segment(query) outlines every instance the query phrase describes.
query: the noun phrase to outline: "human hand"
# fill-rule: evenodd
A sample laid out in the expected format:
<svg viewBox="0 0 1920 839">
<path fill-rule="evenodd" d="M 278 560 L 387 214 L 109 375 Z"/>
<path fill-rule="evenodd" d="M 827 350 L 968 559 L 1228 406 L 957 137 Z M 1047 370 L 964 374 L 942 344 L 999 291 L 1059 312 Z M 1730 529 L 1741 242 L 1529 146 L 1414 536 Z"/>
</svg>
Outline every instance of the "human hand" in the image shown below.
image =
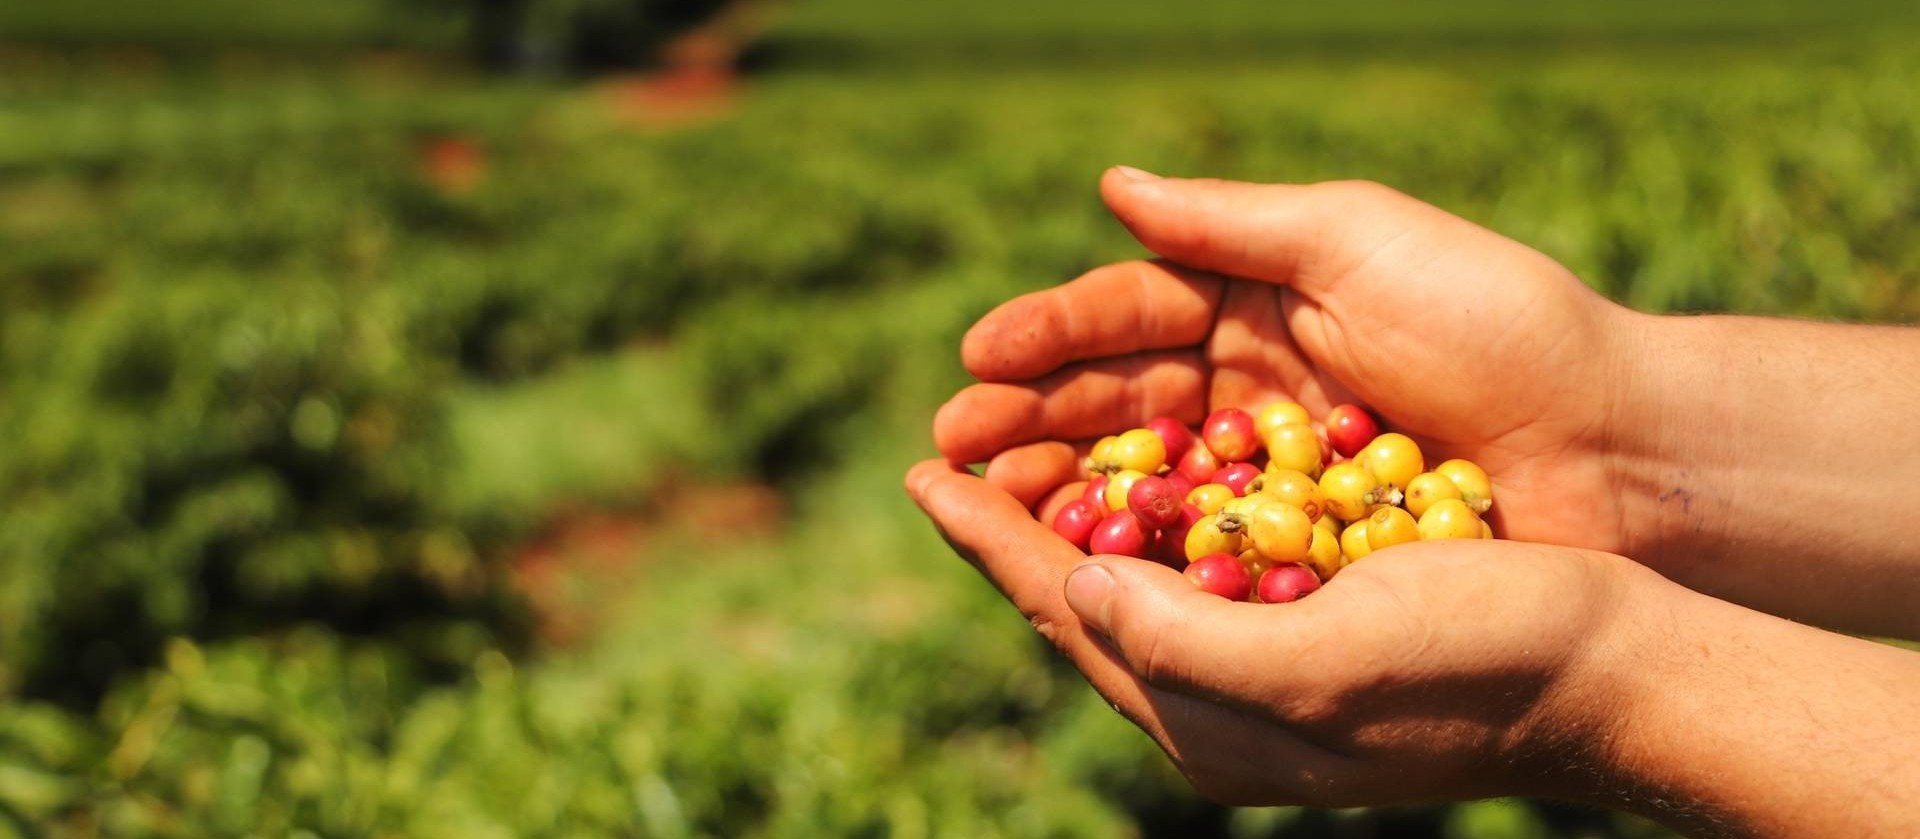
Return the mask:
<svg viewBox="0 0 1920 839">
<path fill-rule="evenodd" d="M 1498 489 L 1494 518 L 1500 533 L 1511 538 L 1620 552 L 1634 551 L 1632 517 L 1612 456 L 1614 398 L 1633 369 L 1632 313 L 1602 298 L 1545 255 L 1387 188 L 1362 182 L 1296 186 L 1153 178 L 1115 169 L 1100 182 L 1107 205 L 1144 245 L 1173 262 L 1128 262 L 1102 267 L 1064 285 L 1018 298 L 994 310 L 969 331 L 961 351 L 966 367 L 983 382 L 954 396 L 935 419 L 935 443 L 955 463 L 991 460 L 986 476 L 1032 508 L 1076 476 L 1074 447 L 1047 440 L 1086 441 L 1167 415 L 1195 424 L 1211 409 L 1292 399 L 1319 415 L 1340 402 L 1357 401 L 1378 410 L 1391 428 L 1412 435 L 1433 460 L 1463 456 L 1485 467 Z"/>
<path fill-rule="evenodd" d="M 1579 550 L 1505 542 L 1464 541 L 1415 543 L 1382 550 L 1347 568 L 1311 597 L 1284 606 L 1238 603 L 1200 592 L 1178 572 L 1151 562 L 1120 557 L 1087 557 L 1038 521 L 1010 494 L 937 459 L 918 465 L 907 477 L 908 490 L 958 552 L 973 562 L 1112 704 L 1154 738 L 1204 796 L 1226 803 L 1343 806 L 1512 794 L 1575 795 L 1620 694 L 1613 671 L 1622 659 L 1644 587 L 1669 585 L 1622 558 Z"/>
</svg>

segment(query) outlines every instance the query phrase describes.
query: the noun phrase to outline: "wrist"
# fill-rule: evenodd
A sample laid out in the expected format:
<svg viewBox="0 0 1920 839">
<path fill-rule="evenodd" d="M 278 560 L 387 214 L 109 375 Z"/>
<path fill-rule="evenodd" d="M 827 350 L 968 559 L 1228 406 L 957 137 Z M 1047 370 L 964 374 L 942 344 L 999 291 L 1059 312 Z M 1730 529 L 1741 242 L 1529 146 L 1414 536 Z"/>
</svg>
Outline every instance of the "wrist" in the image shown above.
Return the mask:
<svg viewBox="0 0 1920 839">
<path fill-rule="evenodd" d="M 1920 513 L 1920 496 L 1898 491 L 1920 467 L 1920 427 L 1899 419 L 1920 411 L 1920 364 L 1912 363 L 1920 334 L 1903 328 L 1854 327 L 1734 316 L 1653 316 L 1622 310 L 1619 323 L 1607 332 L 1617 347 L 1604 435 L 1596 448 L 1615 502 L 1618 541 L 1609 547 L 1694 590 L 1777 615 L 1856 633 L 1920 637 L 1913 597 L 1920 593 L 1910 550 L 1912 516 Z M 1805 585 L 1814 568 L 1819 585 Z"/>
<path fill-rule="evenodd" d="M 1712 358 L 1719 318 L 1662 316 L 1624 310 L 1621 325 L 1612 331 L 1616 362 L 1602 451 L 1610 481 L 1623 513 L 1618 552 L 1662 570 L 1704 556 L 1717 539 L 1718 521 L 1729 502 L 1719 469 L 1737 438 L 1742 400 L 1717 393 L 1715 388 L 1725 381 L 1725 370 L 1701 368 Z"/>
<path fill-rule="evenodd" d="M 1689 590 L 1642 570 L 1647 583 L 1626 600 L 1609 654 L 1585 674 L 1591 691 L 1605 694 L 1603 713 L 1585 718 L 1578 732 L 1589 740 L 1578 753 L 1579 774 L 1567 773 L 1558 796 L 1646 816 L 1690 835 L 1743 836 L 1915 835 L 1920 819 L 1907 802 L 1920 776 L 1900 744 L 1920 741 L 1920 722 L 1903 712 L 1913 691 L 1920 690 L 1920 657 L 1896 648 L 1799 625 Z"/>
<path fill-rule="evenodd" d="M 1658 710 L 1659 681 L 1647 679 L 1646 658 L 1660 654 L 1677 625 L 1677 612 L 1670 601 L 1675 592 L 1696 597 L 1630 559 L 1610 554 L 1583 551 L 1577 555 L 1586 576 L 1595 581 L 1593 601 L 1607 604 L 1606 619 L 1596 622 L 1577 651 L 1569 655 L 1525 727 L 1521 758 L 1515 762 L 1530 781 L 1519 793 L 1565 799 L 1618 808 L 1622 806 L 1615 793 L 1625 785 L 1637 783 L 1615 747 L 1630 730 L 1629 721 Z"/>
</svg>

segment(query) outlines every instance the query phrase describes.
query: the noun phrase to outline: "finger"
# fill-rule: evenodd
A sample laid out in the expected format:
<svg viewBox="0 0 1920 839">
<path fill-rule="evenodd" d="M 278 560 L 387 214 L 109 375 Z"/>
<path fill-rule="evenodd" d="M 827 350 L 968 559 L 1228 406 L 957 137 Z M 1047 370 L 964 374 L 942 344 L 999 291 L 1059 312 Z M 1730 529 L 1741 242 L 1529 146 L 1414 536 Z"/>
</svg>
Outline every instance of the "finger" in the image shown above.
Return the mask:
<svg viewBox="0 0 1920 839">
<path fill-rule="evenodd" d="M 1183 575 L 1158 564 L 1119 558 L 1096 558 L 1075 569 L 1067 582 L 1066 599 L 1077 616 L 1096 632 L 1108 638 L 1132 671 L 1153 687 L 1245 707 L 1259 707 L 1275 687 L 1271 674 L 1298 670 L 1300 658 L 1318 645 L 1324 623 L 1312 598 L 1288 604 L 1265 605 L 1233 602 L 1200 590 Z"/>
<path fill-rule="evenodd" d="M 1148 690 L 1106 646 L 1093 639 L 1065 602 L 1063 583 L 1067 572 L 1087 558 L 1045 524 L 1034 519 L 1013 497 L 945 460 L 928 460 L 914 466 L 907 475 L 907 492 L 933 522 L 944 538 L 983 573 L 1039 632 L 1063 652 L 1109 702 L 1161 742 L 1166 743 L 1167 729 L 1160 721 Z"/>
<path fill-rule="evenodd" d="M 1284 399 L 1299 403 L 1315 416 L 1324 415 L 1332 406 L 1354 400 L 1352 392 L 1308 358 L 1297 338 L 1295 323 L 1312 319 L 1301 310 L 1314 307 L 1292 288 L 1276 288 L 1255 282 L 1231 281 L 1223 298 L 1213 338 L 1208 344 L 1207 359 L 1211 373 L 1210 404 L 1215 408 L 1232 406 L 1254 408 Z"/>
<path fill-rule="evenodd" d="M 1074 445 L 1057 441 L 1048 441 L 1010 449 L 992 458 L 983 474 L 987 481 L 1011 495 L 1029 510 L 1035 509 L 1039 503 L 1058 487 L 1084 477 L 1079 466 L 1080 455 Z"/>
<path fill-rule="evenodd" d="M 978 563 L 982 572 L 1031 620 L 1057 621 L 1063 616 L 1072 621 L 1059 594 L 1067 571 L 1086 557 L 1036 518 L 1012 496 L 949 462 L 936 460 L 919 463 L 908 475 L 908 492 L 954 547 Z"/>
<path fill-rule="evenodd" d="M 1199 423 L 1205 412 L 1207 372 L 1198 349 L 1143 354 L 1081 363 L 1025 384 L 987 383 L 966 387 L 938 411 L 934 424 L 934 440 L 941 452 L 955 462 L 979 462 L 1015 446 L 1045 440 L 1093 438 L 1139 426 L 1156 416 L 1170 416 L 1190 425 Z"/>
<path fill-rule="evenodd" d="M 962 360 L 969 372 L 982 381 L 1018 381 L 1041 376 L 1073 361 L 1198 345 L 1208 334 L 1223 283 L 1219 277 L 1162 262 L 1137 260 L 1102 266 L 1058 287 L 1027 294 L 1000 305 L 968 330 L 962 344 Z"/>
<path fill-rule="evenodd" d="M 1244 407 L 1252 409 L 1282 400 L 1297 401 L 1317 414 L 1326 409 L 1302 398 L 1296 386 L 1313 377 L 1313 368 L 1292 343 L 1281 315 L 1278 295 L 1270 285 L 1242 281 L 1230 283 L 1224 295 L 1213 338 L 1207 348 L 1207 361 L 1211 371 L 1209 405 L 1215 407 Z"/>
<path fill-rule="evenodd" d="M 1325 285 L 1350 268 L 1355 254 L 1363 255 L 1406 230 L 1405 210 L 1419 202 L 1377 184 L 1342 182 L 1306 185 L 1258 184 L 1216 180 L 1167 178 L 1118 168 L 1107 171 L 1100 184 L 1103 197 L 1120 222 L 1148 249 L 1178 263 L 1234 276 L 1293 285 L 1311 296 L 1325 291 Z"/>
</svg>

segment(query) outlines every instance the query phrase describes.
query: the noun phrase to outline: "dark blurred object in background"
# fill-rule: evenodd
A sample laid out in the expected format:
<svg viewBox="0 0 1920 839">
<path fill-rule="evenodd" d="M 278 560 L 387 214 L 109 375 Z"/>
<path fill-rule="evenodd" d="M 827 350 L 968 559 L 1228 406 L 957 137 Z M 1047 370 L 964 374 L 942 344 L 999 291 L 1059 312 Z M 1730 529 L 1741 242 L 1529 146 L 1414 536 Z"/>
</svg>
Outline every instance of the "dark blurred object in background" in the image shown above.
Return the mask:
<svg viewBox="0 0 1920 839">
<path fill-rule="evenodd" d="M 505 72 L 560 70 L 586 72 L 687 66 L 731 66 L 746 40 L 758 29 L 771 0 L 468 0 L 469 37 L 474 57 L 482 66 Z M 445 4 L 455 0 L 423 0 Z"/>
</svg>

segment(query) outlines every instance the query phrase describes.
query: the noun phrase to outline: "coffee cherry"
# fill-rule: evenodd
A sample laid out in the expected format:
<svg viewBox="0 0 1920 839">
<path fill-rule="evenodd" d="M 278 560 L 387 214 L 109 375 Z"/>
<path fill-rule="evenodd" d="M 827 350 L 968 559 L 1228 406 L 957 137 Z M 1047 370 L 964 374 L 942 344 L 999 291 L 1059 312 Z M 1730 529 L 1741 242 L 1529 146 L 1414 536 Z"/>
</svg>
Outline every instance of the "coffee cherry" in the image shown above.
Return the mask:
<svg viewBox="0 0 1920 839">
<path fill-rule="evenodd" d="M 1319 487 L 1327 510 L 1343 520 L 1351 522 L 1363 519 L 1378 506 L 1396 503 L 1399 499 L 1398 492 L 1381 484 L 1380 480 L 1355 460 L 1331 465 L 1319 479 Z"/>
<path fill-rule="evenodd" d="M 1418 519 L 1418 532 L 1421 540 L 1458 539 L 1481 539 L 1483 524 L 1463 500 L 1457 499 L 1441 499 L 1433 503 Z"/>
<path fill-rule="evenodd" d="M 1196 441 L 1176 465 L 1176 469 L 1197 484 L 1207 483 L 1222 464 L 1218 457 L 1203 443 Z"/>
<path fill-rule="evenodd" d="M 1215 483 L 1207 483 L 1192 489 L 1185 498 L 1187 502 L 1198 507 L 1206 514 L 1217 513 L 1223 505 L 1238 495 L 1228 486 Z"/>
<path fill-rule="evenodd" d="M 1461 499 L 1461 493 L 1455 484 L 1437 472 L 1423 472 L 1413 478 L 1406 487 L 1404 500 L 1405 508 L 1417 518 L 1422 516 L 1434 502 L 1444 499 Z"/>
<path fill-rule="evenodd" d="M 1218 514 L 1203 516 L 1188 532 L 1183 549 L 1184 556 L 1190 560 L 1210 554 L 1221 553 L 1237 556 L 1244 548 L 1244 536 L 1238 523 L 1233 524 L 1230 530 L 1222 529 L 1222 517 Z"/>
<path fill-rule="evenodd" d="M 1126 510 L 1127 506 L 1127 499 L 1133 485 L 1141 479 L 1147 477 L 1144 473 L 1133 470 L 1122 470 L 1109 475 L 1104 494 L 1104 501 L 1110 511 Z"/>
<path fill-rule="evenodd" d="M 1118 436 L 1110 435 L 1102 438 L 1093 445 L 1086 460 L 1086 465 L 1089 472 L 1093 474 L 1104 474 L 1115 471 L 1112 454 L 1114 445 L 1118 441 Z"/>
<path fill-rule="evenodd" d="M 1277 562 L 1304 562 L 1308 557 L 1314 529 L 1311 520 L 1299 509 L 1278 501 L 1267 500 L 1260 495 L 1244 500 L 1256 502 L 1248 512 L 1234 513 L 1232 503 L 1223 512 L 1223 516 L 1238 516 L 1254 549 L 1267 558 Z"/>
<path fill-rule="evenodd" d="M 1165 479 L 1173 488 L 1177 497 L 1184 501 L 1187 495 L 1195 488 L 1196 484 L 1189 478 L 1176 470 L 1169 470 L 1158 476 Z"/>
<path fill-rule="evenodd" d="M 1486 520 L 1481 519 L 1481 534 L 1480 538 L 1486 540 L 1491 540 L 1495 538 L 1490 525 Z"/>
<path fill-rule="evenodd" d="M 1197 439 L 1189 428 L 1175 419 L 1163 416 L 1154 418 L 1146 424 L 1146 428 L 1156 433 L 1162 440 L 1164 447 L 1164 462 L 1171 464 L 1179 461 Z"/>
<path fill-rule="evenodd" d="M 1296 470 L 1271 467 L 1250 486 L 1250 490 L 1298 508 L 1308 515 L 1310 519 L 1317 521 L 1324 517 L 1325 501 L 1314 479 Z"/>
<path fill-rule="evenodd" d="M 1083 552 L 1088 549 L 1093 531 L 1107 513 L 1104 507 L 1083 499 L 1073 501 L 1062 507 L 1056 515 L 1052 524 L 1054 531 L 1066 539 Z"/>
<path fill-rule="evenodd" d="M 1323 529 L 1332 534 L 1337 538 L 1343 530 L 1343 524 L 1339 518 L 1330 512 L 1326 512 L 1321 518 L 1315 521 L 1316 528 Z"/>
<path fill-rule="evenodd" d="M 1252 456 L 1258 447 L 1260 439 L 1256 433 L 1252 416 L 1237 408 L 1225 408 L 1213 412 L 1207 419 L 1202 429 L 1202 440 L 1208 449 L 1224 461 L 1243 461 Z"/>
<path fill-rule="evenodd" d="M 1305 563 L 1311 569 L 1322 579 L 1330 579 L 1346 564 L 1343 557 L 1338 535 L 1330 530 L 1315 526 L 1308 557 Z"/>
<path fill-rule="evenodd" d="M 1390 432 L 1378 436 L 1355 456 L 1354 460 L 1369 470 L 1385 484 L 1404 489 L 1410 481 L 1424 470 L 1424 462 L 1422 454 L 1413 440 L 1401 434 Z"/>
<path fill-rule="evenodd" d="M 1491 482 L 1486 472 L 1475 463 L 1462 459 L 1453 459 L 1444 462 L 1435 468 L 1435 472 L 1445 477 L 1459 489 L 1460 496 L 1475 513 L 1485 513 L 1493 504 L 1493 492 Z"/>
<path fill-rule="evenodd" d="M 1379 435 L 1380 429 L 1372 415 L 1363 408 L 1348 403 L 1333 407 L 1326 419 L 1327 437 L 1334 450 L 1344 457 L 1354 457 Z"/>
<path fill-rule="evenodd" d="M 1118 436 L 1112 447 L 1111 456 L 1113 465 L 1116 469 L 1137 471 L 1146 474 L 1155 474 L 1166 462 L 1166 447 L 1159 435 L 1149 429 L 1139 428 L 1130 430 Z"/>
<path fill-rule="evenodd" d="M 1192 529 L 1206 514 L 1193 504 L 1181 504 L 1181 511 L 1173 524 L 1163 527 L 1154 535 L 1150 549 L 1153 559 L 1174 568 L 1183 567 L 1188 561 L 1185 552 L 1185 543 Z"/>
<path fill-rule="evenodd" d="M 1256 580 L 1268 569 L 1272 567 L 1275 563 L 1254 549 L 1246 548 L 1239 554 L 1238 559 L 1247 570 L 1250 578 Z"/>
<path fill-rule="evenodd" d="M 1340 544 L 1343 557 L 1343 567 L 1359 560 L 1372 552 L 1367 536 L 1368 519 L 1362 519 L 1346 526 L 1340 537 Z"/>
<path fill-rule="evenodd" d="M 1185 576 L 1201 590 L 1235 601 L 1245 601 L 1251 593 L 1252 579 L 1235 555 L 1223 553 L 1217 553 L 1196 558 L 1184 571 Z"/>
<path fill-rule="evenodd" d="M 1126 506 L 1148 530 L 1158 530 L 1173 524 L 1179 517 L 1183 500 L 1169 481 L 1157 476 L 1144 476 L 1134 481 L 1128 490 L 1126 498 Z"/>
<path fill-rule="evenodd" d="M 1259 601 L 1265 603 L 1289 603 L 1311 594 L 1320 588 L 1321 582 L 1314 571 L 1297 564 L 1278 564 L 1269 569 L 1258 578 L 1256 594 Z"/>
<path fill-rule="evenodd" d="M 1373 512 L 1368 519 L 1366 535 L 1370 550 L 1377 552 L 1391 546 L 1420 540 L 1420 534 L 1417 522 L 1411 514 L 1399 507 L 1384 507 Z"/>
<path fill-rule="evenodd" d="M 1100 474 L 1092 477 L 1089 481 L 1083 493 L 1082 498 L 1095 503 L 1106 509 L 1105 491 L 1110 479 L 1106 474 Z"/>
<path fill-rule="evenodd" d="M 1147 557 L 1150 535 L 1135 515 L 1125 510 L 1109 513 L 1096 527 L 1089 540 L 1089 551 L 1094 554 L 1114 554 L 1139 558 Z"/>
<path fill-rule="evenodd" d="M 1225 465 L 1212 475 L 1209 482 L 1226 486 L 1234 491 L 1236 495 L 1245 496 L 1248 491 L 1248 484 L 1262 474 L 1259 468 L 1249 463 L 1242 462 Z"/>
<path fill-rule="evenodd" d="M 1269 460 L 1268 469 L 1288 469 L 1312 476 L 1321 474 L 1324 457 L 1318 436 L 1310 426 L 1302 423 L 1290 423 L 1277 428 L 1265 438 Z"/>
<path fill-rule="evenodd" d="M 1312 418 L 1304 407 L 1294 402 L 1282 401 L 1266 406 L 1255 417 L 1255 430 L 1257 439 L 1264 440 L 1280 425 L 1294 423 L 1307 424 Z"/>
</svg>

